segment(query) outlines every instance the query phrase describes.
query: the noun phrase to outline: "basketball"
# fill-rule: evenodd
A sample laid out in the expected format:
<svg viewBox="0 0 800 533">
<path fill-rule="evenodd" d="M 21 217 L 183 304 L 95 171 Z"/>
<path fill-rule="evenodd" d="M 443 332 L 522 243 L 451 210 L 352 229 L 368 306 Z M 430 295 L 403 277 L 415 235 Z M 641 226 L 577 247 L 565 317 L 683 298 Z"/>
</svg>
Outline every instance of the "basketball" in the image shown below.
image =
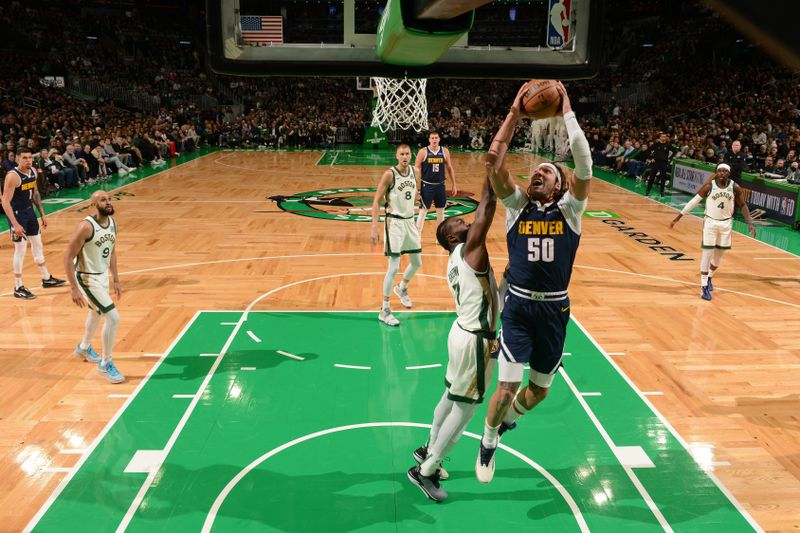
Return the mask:
<svg viewBox="0 0 800 533">
<path fill-rule="evenodd" d="M 524 114 L 535 119 L 540 119 L 552 117 L 558 114 L 561 108 L 561 97 L 557 89 L 557 82 L 554 80 L 541 80 L 535 79 L 528 82 L 527 89 L 521 97 L 521 106 Z"/>
</svg>

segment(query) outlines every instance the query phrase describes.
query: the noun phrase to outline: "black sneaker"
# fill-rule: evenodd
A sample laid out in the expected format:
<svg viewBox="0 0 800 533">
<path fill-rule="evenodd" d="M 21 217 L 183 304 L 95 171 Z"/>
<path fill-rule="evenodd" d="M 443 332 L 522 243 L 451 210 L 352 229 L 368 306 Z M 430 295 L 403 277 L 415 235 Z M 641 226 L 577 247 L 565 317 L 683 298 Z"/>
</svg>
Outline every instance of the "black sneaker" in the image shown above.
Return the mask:
<svg viewBox="0 0 800 533">
<path fill-rule="evenodd" d="M 31 300 L 37 297 L 32 293 L 24 286 L 20 286 L 14 290 L 14 297 L 22 299 Z"/>
<path fill-rule="evenodd" d="M 501 436 L 507 431 L 515 429 L 517 426 L 516 422 L 509 424 L 502 422 L 498 430 L 498 436 Z"/>
<path fill-rule="evenodd" d="M 428 452 L 428 448 L 426 444 L 414 450 L 413 455 L 415 461 L 420 464 L 427 458 Z"/>
<path fill-rule="evenodd" d="M 51 288 L 63 286 L 66 282 L 66 280 L 56 278 L 51 275 L 49 279 L 45 280 L 42 280 L 42 288 Z"/>
<path fill-rule="evenodd" d="M 412 455 L 417 463 L 421 465 L 426 459 L 428 455 L 428 445 L 426 444 L 414 450 Z M 439 476 L 439 480 L 442 481 L 449 479 L 449 473 L 440 465 L 436 472 Z"/>
<path fill-rule="evenodd" d="M 414 466 L 408 470 L 407 474 L 410 481 L 419 487 L 426 496 L 433 501 L 440 502 L 444 501 L 448 496 L 447 492 L 442 488 L 439 482 L 439 475 L 438 471 L 429 477 L 424 476 L 421 474 L 419 466 Z"/>
</svg>

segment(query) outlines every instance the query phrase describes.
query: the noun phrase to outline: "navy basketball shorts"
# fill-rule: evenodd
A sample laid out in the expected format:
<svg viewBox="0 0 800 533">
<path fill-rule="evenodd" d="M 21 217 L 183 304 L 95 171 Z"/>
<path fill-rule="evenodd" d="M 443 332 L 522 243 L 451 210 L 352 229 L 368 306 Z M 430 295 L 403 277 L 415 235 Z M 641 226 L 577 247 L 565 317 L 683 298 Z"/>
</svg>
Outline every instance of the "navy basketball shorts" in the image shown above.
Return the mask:
<svg viewBox="0 0 800 533">
<path fill-rule="evenodd" d="M 40 230 L 37 216 L 33 208 L 26 208 L 14 211 L 14 215 L 19 223 L 24 229 L 26 236 L 34 236 L 39 234 Z M 21 240 L 21 236 L 16 236 L 14 232 L 13 227 L 9 219 L 9 223 L 11 235 L 14 242 L 18 242 Z"/>
<path fill-rule="evenodd" d="M 501 327 L 498 357 L 510 362 L 529 363 L 532 372 L 545 375 L 553 375 L 560 365 L 566 336 L 566 331 L 570 315 L 570 304 L 568 298 L 558 301 L 536 301 L 521 297 L 509 292 L 506 297 L 501 319 Z"/>
<path fill-rule="evenodd" d="M 423 183 L 421 193 L 422 203 L 426 210 L 429 209 L 433 205 L 437 208 L 445 208 L 447 201 L 445 183 L 433 185 Z"/>
</svg>

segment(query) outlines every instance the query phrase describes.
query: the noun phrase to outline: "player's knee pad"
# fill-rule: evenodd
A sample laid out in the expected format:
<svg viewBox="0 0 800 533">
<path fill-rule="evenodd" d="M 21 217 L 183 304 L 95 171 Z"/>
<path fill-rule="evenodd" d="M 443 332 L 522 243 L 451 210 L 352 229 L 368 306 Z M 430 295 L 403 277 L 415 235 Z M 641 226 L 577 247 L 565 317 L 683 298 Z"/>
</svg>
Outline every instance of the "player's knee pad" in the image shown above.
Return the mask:
<svg viewBox="0 0 800 533">
<path fill-rule="evenodd" d="M 41 235 L 35 235 L 33 236 L 29 236 L 28 239 L 31 243 L 31 249 L 34 260 L 38 264 L 44 263 L 44 259 L 43 246 L 41 238 Z"/>
<path fill-rule="evenodd" d="M 701 272 L 708 272 L 710 261 L 711 263 L 711 258 L 715 250 L 708 248 L 702 249 L 701 263 L 700 268 Z"/>
</svg>

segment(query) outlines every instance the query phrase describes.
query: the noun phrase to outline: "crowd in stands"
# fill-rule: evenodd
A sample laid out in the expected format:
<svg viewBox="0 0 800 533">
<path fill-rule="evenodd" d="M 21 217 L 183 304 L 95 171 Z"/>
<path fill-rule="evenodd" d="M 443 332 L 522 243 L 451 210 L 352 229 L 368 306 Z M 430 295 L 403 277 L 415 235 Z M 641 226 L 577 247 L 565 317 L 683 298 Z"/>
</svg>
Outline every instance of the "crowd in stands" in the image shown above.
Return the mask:
<svg viewBox="0 0 800 533">
<path fill-rule="evenodd" d="M 187 21 L 186 27 L 176 31 L 174 18 L 145 10 L 122 11 L 100 4 L 74 10 L 74 17 L 57 17 L 65 8 L 56 0 L 33 6 L 16 1 L 0 7 L 0 21 L 7 30 L 6 47 L 0 53 L 0 147 L 4 169 L 14 165 L 14 150 L 28 146 L 37 156 L 37 165 L 50 188 L 76 187 L 116 172 L 126 172 L 206 145 L 228 147 L 322 148 L 332 146 L 339 138 L 360 144 L 370 118 L 371 92 L 357 90 L 353 78 L 237 78 L 212 74 L 205 65 L 202 26 Z M 650 162 L 649 151 L 661 131 L 676 149 L 673 155 L 714 163 L 726 160 L 738 140 L 749 170 L 799 179 L 797 167 L 800 138 L 800 83 L 797 77 L 739 38 L 717 18 L 703 12 L 687 19 L 683 10 L 695 7 L 672 9 L 666 4 L 630 0 L 610 24 L 615 37 L 609 45 L 609 64 L 596 79 L 566 83 L 591 144 L 596 164 L 637 177 L 645 173 Z M 441 132 L 442 144 L 454 149 L 486 149 L 520 83 L 500 80 L 431 80 L 427 92 L 430 127 Z M 103 85 L 157 98 L 158 105 L 143 110 L 106 98 L 90 98 L 71 89 L 45 87 L 37 81 L 44 75 L 84 78 Z M 514 141 L 517 148 L 531 143 L 529 124 L 522 122 Z M 427 141 L 424 134 L 405 133 L 397 138 L 420 145 Z M 633 85 L 648 93 L 636 101 L 625 97 Z M 60 19 L 59 30 L 53 32 L 50 21 Z M 32 68 L 20 70 L 20 61 Z"/>
</svg>

